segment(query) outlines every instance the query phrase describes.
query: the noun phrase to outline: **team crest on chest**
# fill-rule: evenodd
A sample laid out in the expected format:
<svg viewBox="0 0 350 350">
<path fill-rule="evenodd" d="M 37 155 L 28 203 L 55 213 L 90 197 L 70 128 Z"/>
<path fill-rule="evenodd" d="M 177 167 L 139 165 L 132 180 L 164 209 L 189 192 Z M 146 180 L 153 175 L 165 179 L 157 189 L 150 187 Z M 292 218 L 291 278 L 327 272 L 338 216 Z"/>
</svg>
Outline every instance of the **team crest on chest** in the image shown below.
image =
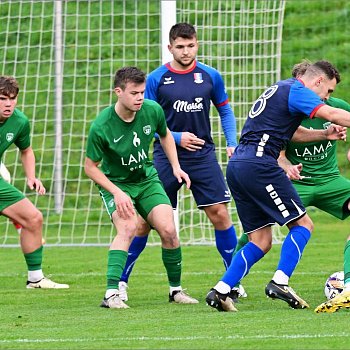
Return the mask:
<svg viewBox="0 0 350 350">
<path fill-rule="evenodd" d="M 147 125 L 143 127 L 143 130 L 144 134 L 149 135 L 150 135 L 151 131 L 151 126 L 149 125 Z"/>
<path fill-rule="evenodd" d="M 201 84 L 203 81 L 202 73 L 194 73 L 194 82 L 198 84 Z"/>
<path fill-rule="evenodd" d="M 9 143 L 10 142 L 13 140 L 14 136 L 14 134 L 12 133 L 7 133 L 6 135 L 6 139 Z"/>
</svg>

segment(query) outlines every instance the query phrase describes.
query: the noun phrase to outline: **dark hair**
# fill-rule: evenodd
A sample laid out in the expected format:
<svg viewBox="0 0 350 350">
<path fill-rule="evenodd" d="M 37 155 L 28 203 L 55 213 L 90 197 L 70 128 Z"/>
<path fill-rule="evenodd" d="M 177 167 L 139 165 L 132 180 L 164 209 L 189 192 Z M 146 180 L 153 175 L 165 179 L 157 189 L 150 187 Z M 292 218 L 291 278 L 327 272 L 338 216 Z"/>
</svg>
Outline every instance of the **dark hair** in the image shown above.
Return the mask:
<svg viewBox="0 0 350 350">
<path fill-rule="evenodd" d="M 306 73 L 309 73 L 313 75 L 322 73 L 326 75 L 326 76 L 329 80 L 336 79 L 337 85 L 341 80 L 340 75 L 337 69 L 329 62 L 324 60 L 320 60 L 311 65 L 307 68 Z"/>
<path fill-rule="evenodd" d="M 137 84 L 141 84 L 145 82 L 146 80 L 146 74 L 138 68 L 136 67 L 124 67 L 116 71 L 114 79 L 114 88 L 119 87 L 123 90 L 125 89 L 127 83 L 130 82 Z"/>
<path fill-rule="evenodd" d="M 298 76 L 300 76 L 304 74 L 305 73 L 307 69 L 312 63 L 311 61 L 304 59 L 303 61 L 294 65 L 292 71 L 292 76 L 296 78 Z"/>
<path fill-rule="evenodd" d="M 179 37 L 187 39 L 191 39 L 195 37 L 196 39 L 196 31 L 193 25 L 192 25 L 188 23 L 177 23 L 171 27 L 169 34 L 169 42 L 171 43 L 177 39 Z"/>
<path fill-rule="evenodd" d="M 10 97 L 16 97 L 18 94 L 19 90 L 19 86 L 17 81 L 14 77 L 10 76 L 0 76 L 0 94 L 3 95 Z"/>
</svg>

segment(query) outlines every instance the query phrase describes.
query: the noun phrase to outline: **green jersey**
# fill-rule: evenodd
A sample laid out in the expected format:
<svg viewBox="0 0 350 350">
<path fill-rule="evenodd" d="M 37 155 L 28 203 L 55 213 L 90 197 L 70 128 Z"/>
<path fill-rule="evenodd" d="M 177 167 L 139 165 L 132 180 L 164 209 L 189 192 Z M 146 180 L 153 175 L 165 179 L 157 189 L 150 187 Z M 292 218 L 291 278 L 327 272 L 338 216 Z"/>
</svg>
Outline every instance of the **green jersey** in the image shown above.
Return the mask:
<svg viewBox="0 0 350 350">
<path fill-rule="evenodd" d="M 21 150 L 28 148 L 30 145 L 30 130 L 29 121 L 25 114 L 17 109 L 15 109 L 13 114 L 5 121 L 0 124 L 0 160 L 5 152 L 13 143 Z"/>
<path fill-rule="evenodd" d="M 340 172 L 339 171 L 336 154 L 336 141 L 324 140 L 326 141 L 322 141 L 303 143 L 297 143 L 290 141 L 287 146 L 286 151 L 286 156 L 292 164 L 303 164 L 301 175 L 303 176 L 312 177 L 309 179 L 304 179 L 302 183 L 312 183 L 316 180 L 328 181 L 325 179 L 334 176 L 339 176 Z M 321 118 L 307 118 L 302 121 L 301 125 L 309 129 L 326 129 L 331 123 Z M 338 98 L 331 97 L 325 102 L 330 106 L 343 109 L 350 112 L 350 104 Z"/>
<path fill-rule="evenodd" d="M 133 122 L 126 122 L 119 117 L 116 113 L 114 104 L 106 108 L 100 113 L 92 124 L 89 133 L 87 143 L 87 157 L 96 162 L 102 161 L 101 170 L 111 181 L 133 183 L 137 183 L 157 174 L 152 162 L 149 158 L 149 146 L 153 142 L 155 131 L 161 136 L 166 136 L 167 129 L 164 112 L 160 105 L 153 101 L 145 99 L 141 108 L 136 114 Z"/>
</svg>

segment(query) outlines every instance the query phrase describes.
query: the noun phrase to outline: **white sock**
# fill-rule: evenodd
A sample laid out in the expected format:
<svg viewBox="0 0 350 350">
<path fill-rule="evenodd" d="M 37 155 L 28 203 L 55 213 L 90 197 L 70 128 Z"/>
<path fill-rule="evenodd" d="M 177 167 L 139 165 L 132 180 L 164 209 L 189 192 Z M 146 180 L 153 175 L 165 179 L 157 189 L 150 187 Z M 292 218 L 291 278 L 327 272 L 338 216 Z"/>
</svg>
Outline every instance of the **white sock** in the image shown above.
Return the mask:
<svg viewBox="0 0 350 350">
<path fill-rule="evenodd" d="M 33 282 L 37 282 L 41 280 L 44 276 L 42 270 L 40 269 L 41 270 L 28 271 L 28 281 Z"/>
<path fill-rule="evenodd" d="M 227 284 L 221 281 L 220 281 L 215 285 L 214 289 L 216 289 L 219 293 L 223 294 L 227 294 L 231 291 L 231 287 Z"/>
<path fill-rule="evenodd" d="M 113 295 L 118 294 L 118 289 L 107 289 L 105 294 L 105 298 L 107 299 Z"/>
<path fill-rule="evenodd" d="M 174 291 L 181 291 L 182 289 L 181 284 L 180 286 L 174 287 L 170 286 L 170 291 L 169 292 L 171 296 Z"/>
<path fill-rule="evenodd" d="M 272 279 L 275 283 L 284 285 L 288 285 L 289 281 L 289 277 L 282 271 L 281 270 L 277 270 L 274 275 Z"/>
</svg>

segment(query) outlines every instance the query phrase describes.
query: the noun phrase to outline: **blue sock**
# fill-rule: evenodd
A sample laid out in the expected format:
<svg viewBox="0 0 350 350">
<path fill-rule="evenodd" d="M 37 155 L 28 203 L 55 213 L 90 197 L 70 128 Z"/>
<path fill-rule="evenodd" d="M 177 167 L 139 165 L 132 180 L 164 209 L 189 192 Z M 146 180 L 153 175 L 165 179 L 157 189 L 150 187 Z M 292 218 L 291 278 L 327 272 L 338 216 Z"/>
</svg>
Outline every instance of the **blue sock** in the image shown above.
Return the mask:
<svg viewBox="0 0 350 350">
<path fill-rule="evenodd" d="M 137 259 L 145 247 L 148 239 L 148 235 L 140 237 L 136 236 L 135 236 L 129 248 L 127 260 L 121 277 L 120 280 L 127 283 L 135 263 Z"/>
<path fill-rule="evenodd" d="M 306 228 L 302 226 L 293 226 L 284 241 L 281 250 L 281 254 L 279 262 L 277 269 L 283 271 L 290 278 L 295 269 L 302 255 L 302 253 L 307 243 L 311 236 L 311 232 Z"/>
<path fill-rule="evenodd" d="M 251 242 L 249 242 L 238 252 L 237 252 L 233 258 L 232 262 L 221 280 L 223 282 L 227 284 L 232 288 L 246 275 L 247 275 L 251 267 L 264 256 L 264 253 L 258 246 Z"/>
<path fill-rule="evenodd" d="M 235 230 L 233 224 L 231 227 L 225 230 L 219 230 L 215 229 L 215 237 L 217 250 L 218 250 L 222 257 L 224 265 L 226 270 L 230 265 L 232 260 L 232 256 L 237 244 L 237 239 Z"/>
</svg>

